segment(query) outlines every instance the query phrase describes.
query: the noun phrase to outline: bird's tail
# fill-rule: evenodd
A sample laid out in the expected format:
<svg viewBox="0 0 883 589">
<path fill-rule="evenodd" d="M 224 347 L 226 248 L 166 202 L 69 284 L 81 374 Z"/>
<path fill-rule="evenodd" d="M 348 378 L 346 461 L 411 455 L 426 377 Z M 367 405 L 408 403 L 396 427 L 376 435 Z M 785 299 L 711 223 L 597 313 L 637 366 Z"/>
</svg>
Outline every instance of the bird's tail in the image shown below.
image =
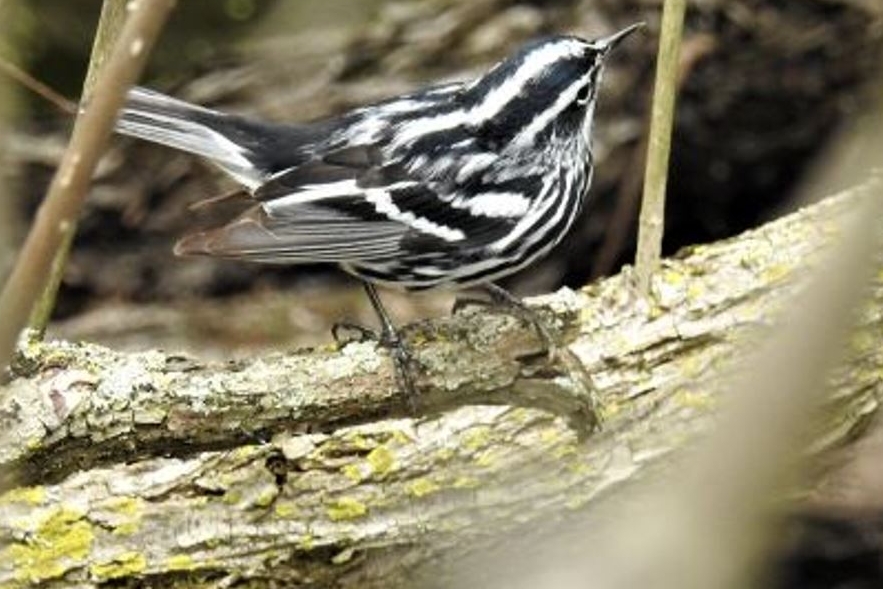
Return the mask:
<svg viewBox="0 0 883 589">
<path fill-rule="evenodd" d="M 256 164 L 248 144 L 255 140 L 250 135 L 246 122 L 241 118 L 191 104 L 144 88 L 136 87 L 131 90 L 116 126 L 117 132 L 205 157 L 251 189 L 259 185 L 266 172 Z"/>
</svg>

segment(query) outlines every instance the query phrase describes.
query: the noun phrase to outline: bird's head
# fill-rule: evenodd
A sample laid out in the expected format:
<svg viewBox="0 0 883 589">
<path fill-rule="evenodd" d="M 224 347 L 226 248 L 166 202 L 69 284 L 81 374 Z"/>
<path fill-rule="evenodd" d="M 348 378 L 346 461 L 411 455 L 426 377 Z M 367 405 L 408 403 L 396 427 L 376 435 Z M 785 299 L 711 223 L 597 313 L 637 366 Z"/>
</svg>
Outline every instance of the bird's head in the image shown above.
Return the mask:
<svg viewBox="0 0 883 589">
<path fill-rule="evenodd" d="M 604 63 L 611 50 L 626 37 L 644 24 L 639 22 L 609 36 L 590 41 L 572 36 L 556 36 L 529 43 L 500 63 L 470 85 L 464 94 L 476 127 L 489 143 L 500 145 L 530 146 L 551 137 L 585 132 L 590 127 Z"/>
</svg>

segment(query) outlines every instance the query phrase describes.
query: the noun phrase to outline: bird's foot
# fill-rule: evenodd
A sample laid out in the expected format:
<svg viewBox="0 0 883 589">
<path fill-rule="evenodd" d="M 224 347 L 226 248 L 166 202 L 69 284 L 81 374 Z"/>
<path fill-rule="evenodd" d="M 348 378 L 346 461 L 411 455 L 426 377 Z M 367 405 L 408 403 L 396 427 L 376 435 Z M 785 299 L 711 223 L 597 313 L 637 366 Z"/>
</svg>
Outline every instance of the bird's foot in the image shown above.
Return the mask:
<svg viewBox="0 0 883 589">
<path fill-rule="evenodd" d="M 409 411 L 412 415 L 416 415 L 419 408 L 419 395 L 416 388 L 414 373 L 420 366 L 407 343 L 395 329 L 384 329 L 380 331 L 352 322 L 337 322 L 332 327 L 332 335 L 339 348 L 354 342 L 375 342 L 389 352 L 394 365 L 396 383 L 403 394 Z"/>
<path fill-rule="evenodd" d="M 381 338 L 380 334 L 375 330 L 357 323 L 344 321 L 334 323 L 331 329 L 331 335 L 340 349 L 350 343 L 374 341 L 379 342 Z"/>
<path fill-rule="evenodd" d="M 506 313 L 511 315 L 533 328 L 543 343 L 543 355 L 554 358 L 561 346 L 558 338 L 553 334 L 553 330 L 538 312 L 504 289 L 493 284 L 488 284 L 481 287 L 489 295 L 487 299 L 476 297 L 458 297 L 455 301 L 451 312 L 455 314 L 461 310 L 470 306 L 477 306 L 501 310 Z"/>
</svg>

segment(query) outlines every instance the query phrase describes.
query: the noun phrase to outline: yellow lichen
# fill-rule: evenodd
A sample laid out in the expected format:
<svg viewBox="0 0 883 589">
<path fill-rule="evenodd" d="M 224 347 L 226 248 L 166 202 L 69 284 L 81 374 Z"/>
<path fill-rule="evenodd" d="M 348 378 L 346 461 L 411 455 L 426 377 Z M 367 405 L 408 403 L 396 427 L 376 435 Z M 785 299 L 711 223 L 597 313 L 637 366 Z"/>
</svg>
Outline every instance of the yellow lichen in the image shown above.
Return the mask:
<svg viewBox="0 0 883 589">
<path fill-rule="evenodd" d="M 99 581 L 135 575 L 144 571 L 147 565 L 145 556 L 137 552 L 132 551 L 122 553 L 116 556 L 110 561 L 92 564 L 89 569 L 92 576 Z"/>
<path fill-rule="evenodd" d="M 488 445 L 491 441 L 491 431 L 489 427 L 485 426 L 479 426 L 472 429 L 465 434 L 463 444 L 464 447 L 473 452 L 478 450 Z"/>
<path fill-rule="evenodd" d="M 392 432 L 392 440 L 398 443 L 403 445 L 413 443 L 414 439 L 405 432 L 399 429 L 397 429 Z"/>
<path fill-rule="evenodd" d="M 452 460 L 456 454 L 454 450 L 450 448 L 441 448 L 436 454 L 436 462 L 446 462 Z"/>
<path fill-rule="evenodd" d="M 242 495 L 240 491 L 236 490 L 229 490 L 222 496 L 222 503 L 229 505 L 234 505 L 239 504 L 242 500 Z"/>
<path fill-rule="evenodd" d="M 290 518 L 297 514 L 299 510 L 295 504 L 291 502 L 279 502 L 274 506 L 274 510 L 277 516 L 281 518 Z"/>
<path fill-rule="evenodd" d="M 670 268 L 665 268 L 659 275 L 662 281 L 667 284 L 673 286 L 679 286 L 683 284 L 685 280 L 684 275 L 680 272 Z"/>
<path fill-rule="evenodd" d="M 523 407 L 516 407 L 508 412 L 508 416 L 510 419 L 519 423 L 525 423 L 533 418 L 533 413 L 529 410 Z"/>
<path fill-rule="evenodd" d="M 170 571 L 185 571 L 192 570 L 196 568 L 194 560 L 190 555 L 184 554 L 180 554 L 169 557 L 166 561 L 166 568 Z"/>
<path fill-rule="evenodd" d="M 392 452 L 386 446 L 378 446 L 369 453 L 366 457 L 367 462 L 370 464 L 374 473 L 380 476 L 385 475 L 395 468 L 395 458 Z"/>
<path fill-rule="evenodd" d="M 298 543 L 298 548 L 305 551 L 309 551 L 313 549 L 315 545 L 315 539 L 312 535 L 306 534 Z"/>
<path fill-rule="evenodd" d="M 673 398 L 679 404 L 685 407 L 702 410 L 713 407 L 713 400 L 706 395 L 685 389 L 680 389 L 675 394 Z"/>
<path fill-rule="evenodd" d="M 140 516 L 143 509 L 143 501 L 139 498 L 127 496 L 120 496 L 109 500 L 107 508 L 119 514 L 131 516 Z"/>
<path fill-rule="evenodd" d="M 364 478 L 362 473 L 362 469 L 358 465 L 354 464 L 347 464 L 342 467 L 341 472 L 349 479 L 354 482 L 358 483 Z"/>
<path fill-rule="evenodd" d="M 618 416 L 624 409 L 623 405 L 614 401 L 608 401 L 595 407 L 595 410 L 598 415 L 601 422 L 606 422 Z"/>
<path fill-rule="evenodd" d="M 777 282 L 791 274 L 793 270 L 793 267 L 787 264 L 772 264 L 764 269 L 763 276 L 769 283 L 773 283 Z"/>
<path fill-rule="evenodd" d="M 487 451 L 479 454 L 475 457 L 474 461 L 476 465 L 487 468 L 493 465 L 495 460 L 492 451 Z"/>
<path fill-rule="evenodd" d="M 702 283 L 694 280 L 690 282 L 689 286 L 687 288 L 687 295 L 688 299 L 692 300 L 696 300 L 701 298 L 706 292 L 706 286 Z"/>
<path fill-rule="evenodd" d="M 120 496 L 109 499 L 106 504 L 106 509 L 121 517 L 117 520 L 111 522 L 113 529 L 112 534 L 120 536 L 125 536 L 134 534 L 139 528 L 143 510 L 144 509 L 143 500 L 136 497 L 126 496 Z"/>
<path fill-rule="evenodd" d="M 40 505 L 46 500 L 46 491 L 44 487 L 40 486 L 34 486 L 10 490 L 0 496 L 0 505 L 15 503 L 24 503 L 30 505 Z"/>
<path fill-rule="evenodd" d="M 330 502 L 326 508 L 326 512 L 329 518 L 333 521 L 339 521 L 356 519 L 365 516 L 368 510 L 367 506 L 362 502 L 357 499 L 350 497 L 341 497 Z"/>
<path fill-rule="evenodd" d="M 254 505 L 263 508 L 269 507 L 275 500 L 278 496 L 279 492 L 278 488 L 274 485 L 268 485 L 262 488 L 254 500 Z"/>
<path fill-rule="evenodd" d="M 33 532 L 18 542 L 12 544 L 5 549 L 2 560 L 13 562 L 16 578 L 21 581 L 36 582 L 61 576 L 68 568 L 83 563 L 90 553 L 94 536 L 92 527 L 84 518 L 81 512 L 60 506 L 43 517 Z"/>
<path fill-rule="evenodd" d="M 369 450 L 373 449 L 376 445 L 375 440 L 370 440 L 361 434 L 355 434 L 348 438 L 348 442 L 352 444 L 353 447 L 360 450 Z"/>
<path fill-rule="evenodd" d="M 561 437 L 561 433 L 558 429 L 550 427 L 545 429 L 541 431 L 540 436 L 540 441 L 547 445 L 558 441 Z"/>
<path fill-rule="evenodd" d="M 578 453 L 577 447 L 573 442 L 563 444 L 553 449 L 551 453 L 555 459 L 560 460 L 571 457 Z"/>
<path fill-rule="evenodd" d="M 261 451 L 258 447 L 254 446 L 240 446 L 234 450 L 233 455 L 234 459 L 244 461 L 249 459 L 253 457 Z"/>
<path fill-rule="evenodd" d="M 584 462 L 570 462 L 566 467 L 571 473 L 575 475 L 584 477 L 594 473 L 595 469 L 591 464 Z"/>
<path fill-rule="evenodd" d="M 460 476 L 454 481 L 452 486 L 457 489 L 470 489 L 478 487 L 480 483 L 479 480 L 473 477 L 465 476 Z"/>
<path fill-rule="evenodd" d="M 408 493 L 415 497 L 422 497 L 437 492 L 440 488 L 438 484 L 426 478 L 420 478 L 411 482 L 407 487 Z"/>
<path fill-rule="evenodd" d="M 136 520 L 125 522 L 116 525 L 113 530 L 112 534 L 120 536 L 127 536 L 131 535 L 135 533 L 139 530 L 140 526 L 140 522 Z"/>
</svg>

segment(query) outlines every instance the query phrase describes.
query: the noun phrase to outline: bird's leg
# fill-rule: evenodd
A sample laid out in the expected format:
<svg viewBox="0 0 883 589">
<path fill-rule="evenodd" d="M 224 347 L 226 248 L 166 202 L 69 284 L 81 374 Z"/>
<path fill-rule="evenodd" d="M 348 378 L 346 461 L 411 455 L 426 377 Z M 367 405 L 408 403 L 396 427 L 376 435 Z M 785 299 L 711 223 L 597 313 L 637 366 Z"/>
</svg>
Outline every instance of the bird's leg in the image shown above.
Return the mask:
<svg viewBox="0 0 883 589">
<path fill-rule="evenodd" d="M 357 324 L 343 322 L 335 324 L 332 329 L 332 333 L 336 341 L 341 342 L 340 330 L 351 330 L 359 334 L 362 341 L 375 340 L 382 346 L 390 350 L 395 368 L 396 379 L 401 389 L 404 393 L 410 410 L 415 414 L 417 409 L 417 394 L 411 370 L 414 362 L 412 353 L 394 325 L 383 305 L 378 293 L 373 285 L 367 282 L 363 282 L 363 286 L 381 325 L 381 330 L 379 334 L 373 330 Z"/>
<path fill-rule="evenodd" d="M 400 339 L 388 314 L 383 307 L 376 289 L 368 283 L 363 281 L 362 284 L 381 323 L 381 332 L 378 333 L 375 329 L 350 321 L 339 321 L 334 323 L 331 330 L 334 340 L 341 346 L 354 341 L 362 342 L 375 341 L 386 347 L 391 347 L 391 340 Z M 347 331 L 355 333 L 355 337 L 350 336 Z"/>
<path fill-rule="evenodd" d="M 495 307 L 500 308 L 514 316 L 531 325 L 543 342 L 546 354 L 553 355 L 559 346 L 557 339 L 548 325 L 536 311 L 528 306 L 522 301 L 498 285 L 491 283 L 480 286 L 487 294 L 490 300 L 472 297 L 457 298 L 452 309 L 454 313 L 463 308 L 472 305 Z"/>
<path fill-rule="evenodd" d="M 543 353 L 548 359 L 559 362 L 567 369 L 568 373 L 576 378 L 588 395 L 590 410 L 590 418 L 594 426 L 598 424 L 598 418 L 594 411 L 595 404 L 594 397 L 595 386 L 590 375 L 581 361 L 564 343 L 537 312 L 522 301 L 501 287 L 492 283 L 488 283 L 480 287 L 488 294 L 488 299 L 471 297 L 459 298 L 454 303 L 453 312 L 470 305 L 496 307 L 530 325 L 541 339 L 545 349 Z"/>
</svg>

